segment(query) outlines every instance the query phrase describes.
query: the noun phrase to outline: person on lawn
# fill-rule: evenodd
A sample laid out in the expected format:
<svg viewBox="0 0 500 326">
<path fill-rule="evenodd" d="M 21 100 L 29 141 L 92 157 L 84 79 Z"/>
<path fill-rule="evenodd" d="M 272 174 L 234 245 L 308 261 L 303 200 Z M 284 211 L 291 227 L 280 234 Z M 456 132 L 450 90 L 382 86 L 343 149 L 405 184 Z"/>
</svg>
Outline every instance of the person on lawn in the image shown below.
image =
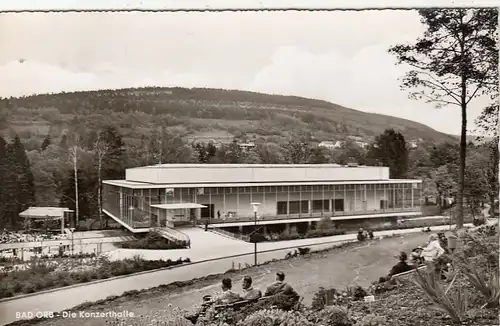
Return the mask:
<svg viewBox="0 0 500 326">
<path fill-rule="evenodd" d="M 362 227 L 358 231 L 357 237 L 358 241 L 364 241 L 366 238 L 365 232 Z"/>
<path fill-rule="evenodd" d="M 242 298 L 245 300 L 252 301 L 260 299 L 262 295 L 261 291 L 252 287 L 252 278 L 249 276 L 245 276 L 243 279 L 242 288 L 243 286 L 243 293 Z"/>
<path fill-rule="evenodd" d="M 436 259 L 441 256 L 445 253 L 445 251 L 441 246 L 438 236 L 435 234 L 431 234 L 429 237 L 429 241 L 428 245 L 424 248 L 421 254 L 421 258 L 422 256 L 426 262 L 432 262 Z"/>
<path fill-rule="evenodd" d="M 416 247 L 418 248 L 413 249 L 411 254 L 410 265 L 416 266 L 417 267 L 422 264 L 423 264 L 424 260 L 424 259 L 421 255 L 424 248 L 420 246 Z"/>
<path fill-rule="evenodd" d="M 267 287 L 266 291 L 265 292 L 265 296 L 272 296 L 280 294 L 288 296 L 295 299 L 299 299 L 300 296 L 297 293 L 288 283 L 284 282 L 285 276 L 283 272 L 280 271 L 276 273 L 276 281 Z"/>
<path fill-rule="evenodd" d="M 394 275 L 406 272 L 412 270 L 412 266 L 411 266 L 407 264 L 407 260 L 408 258 L 406 253 L 405 252 L 401 252 L 398 258 L 399 258 L 399 262 L 393 266 L 391 270 L 388 275 L 390 278 Z"/>
</svg>

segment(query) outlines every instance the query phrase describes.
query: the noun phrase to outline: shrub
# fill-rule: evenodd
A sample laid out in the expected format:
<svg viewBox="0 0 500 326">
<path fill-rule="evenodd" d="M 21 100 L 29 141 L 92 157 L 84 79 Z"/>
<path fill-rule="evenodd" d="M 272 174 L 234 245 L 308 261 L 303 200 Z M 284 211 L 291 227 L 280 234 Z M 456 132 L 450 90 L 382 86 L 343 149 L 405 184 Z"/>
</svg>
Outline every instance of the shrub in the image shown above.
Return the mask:
<svg viewBox="0 0 500 326">
<path fill-rule="evenodd" d="M 461 325 L 461 324 L 466 318 L 466 314 L 468 302 L 468 297 L 466 292 L 459 288 L 450 295 L 448 293 L 453 283 L 450 283 L 446 290 L 440 282 L 441 277 L 440 273 L 436 272 L 435 267 L 430 263 L 427 271 L 422 272 L 417 269 L 414 282 L 426 295 L 432 302 L 436 308 L 449 315 L 454 323 Z"/>
<path fill-rule="evenodd" d="M 356 325 L 365 326 L 383 326 L 388 325 L 386 318 L 382 316 L 380 316 L 373 314 L 369 314 L 365 316 L 364 316 L 360 322 Z"/>
<path fill-rule="evenodd" d="M 261 310 L 250 315 L 236 325 L 243 326 L 273 326 L 277 325 L 298 326 L 314 326 L 315 324 L 307 319 L 304 315 L 298 312 L 294 311 L 290 312 L 274 309 L 270 310 L 269 309 L 265 310 Z"/>
<path fill-rule="evenodd" d="M 329 326 L 349 326 L 354 325 L 349 317 L 349 313 L 347 308 L 338 306 L 327 306 L 318 314 L 319 320 L 317 324 L 321 323 L 322 325 Z"/>
<path fill-rule="evenodd" d="M 332 305 L 340 294 L 338 292 L 335 288 L 325 289 L 324 287 L 320 287 L 319 291 L 318 292 L 314 294 L 312 301 L 312 308 L 316 310 L 320 310 L 324 308 L 325 306 Z"/>
</svg>

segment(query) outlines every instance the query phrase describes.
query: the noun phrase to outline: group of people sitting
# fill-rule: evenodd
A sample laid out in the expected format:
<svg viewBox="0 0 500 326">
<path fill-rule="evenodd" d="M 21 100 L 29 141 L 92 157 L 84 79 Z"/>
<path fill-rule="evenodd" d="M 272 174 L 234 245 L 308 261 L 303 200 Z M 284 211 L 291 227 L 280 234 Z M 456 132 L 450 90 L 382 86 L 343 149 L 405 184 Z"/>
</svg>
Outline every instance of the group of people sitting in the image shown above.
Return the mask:
<svg viewBox="0 0 500 326">
<path fill-rule="evenodd" d="M 373 231 L 369 230 L 365 230 L 362 228 L 361 227 L 358 231 L 357 236 L 358 241 L 363 241 L 367 239 L 367 238 L 372 239 L 374 238 L 374 234 Z"/>
<path fill-rule="evenodd" d="M 393 266 L 388 275 L 379 279 L 380 283 L 390 280 L 394 275 L 403 273 L 411 270 L 427 262 L 433 262 L 444 254 L 453 251 L 455 248 L 448 248 L 448 240 L 443 232 L 436 234 L 431 234 L 429 237 L 429 241 L 425 247 L 419 246 L 413 249 L 408 264 L 408 255 L 404 252 L 400 252 L 399 257 L 398 255 L 399 262 Z"/>
<path fill-rule="evenodd" d="M 263 295 L 261 291 L 252 286 L 253 281 L 250 276 L 244 276 L 242 284 L 242 294 L 238 293 L 232 290 L 232 280 L 229 278 L 223 278 L 221 286 L 223 292 L 213 298 L 210 294 L 203 297 L 203 303 L 200 310 L 193 314 L 184 317 L 194 323 L 195 325 L 200 315 L 201 315 L 210 307 L 214 305 L 228 305 L 239 302 L 250 301 L 256 301 L 263 297 L 269 297 L 277 295 L 283 295 L 295 300 L 299 300 L 299 296 L 297 293 L 289 284 L 285 282 L 285 276 L 283 272 L 279 271 L 276 275 L 275 281 L 267 287 Z"/>
</svg>

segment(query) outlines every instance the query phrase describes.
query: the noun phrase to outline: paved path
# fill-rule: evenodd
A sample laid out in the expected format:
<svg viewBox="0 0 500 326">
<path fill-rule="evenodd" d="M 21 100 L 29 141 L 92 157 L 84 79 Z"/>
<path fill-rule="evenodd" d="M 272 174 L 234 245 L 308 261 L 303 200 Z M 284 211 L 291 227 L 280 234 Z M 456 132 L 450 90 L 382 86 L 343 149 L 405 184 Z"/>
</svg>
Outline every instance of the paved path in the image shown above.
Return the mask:
<svg viewBox="0 0 500 326">
<path fill-rule="evenodd" d="M 215 259 L 243 253 L 251 253 L 254 249 L 254 244 L 219 235 L 212 232 L 206 232 L 199 227 L 181 230 L 191 238 L 191 249 L 163 250 L 120 249 L 104 253 L 111 260 L 117 260 L 127 258 L 131 258 L 137 254 L 148 260 L 169 259 L 175 260 L 179 258 L 190 258 L 191 261 L 196 262 L 211 259 Z M 352 240 L 357 238 L 357 234 L 348 234 L 327 237 L 304 239 L 273 242 L 264 242 L 258 244 L 258 251 L 276 250 L 293 247 L 304 246 L 308 246 L 324 242 Z M 382 231 L 375 232 L 375 236 L 419 232 L 421 232 L 421 228 L 416 228 L 412 229 L 402 229 Z M 431 230 L 449 230 L 449 225 L 432 227 Z"/>
<path fill-rule="evenodd" d="M 216 260 L 164 270 L 157 271 L 110 280 L 67 289 L 62 289 L 52 292 L 0 302 L 0 324 L 4 325 L 16 320 L 16 312 L 59 311 L 67 309 L 88 301 L 94 301 L 114 295 L 120 295 L 126 291 L 144 289 L 170 283 L 176 281 L 183 281 L 212 274 L 222 273 L 235 266 L 249 264 L 253 264 L 253 244 L 246 243 L 241 241 L 224 238 L 229 241 L 221 240 L 221 244 L 214 244 L 221 252 L 208 255 L 213 249 L 210 243 L 204 245 L 205 251 L 198 251 L 196 258 L 200 260 L 223 256 L 249 253 L 245 256 L 234 258 L 221 258 Z M 332 243 L 315 245 L 320 242 L 333 241 L 342 242 L 353 239 L 357 235 L 345 235 L 322 238 L 295 240 L 271 243 L 263 243 L 258 245 L 259 252 L 273 249 L 277 251 L 259 253 L 258 261 L 262 262 L 274 259 L 282 259 L 290 249 L 279 249 L 294 246 L 313 246 L 314 250 L 332 247 Z M 421 232 L 420 228 L 415 229 L 395 230 L 377 232 L 376 236 Z M 212 239 L 212 235 L 200 229 L 200 243 L 204 244 L 201 234 L 206 236 L 205 240 Z M 433 230 L 447 230 L 449 226 L 433 227 Z"/>
</svg>

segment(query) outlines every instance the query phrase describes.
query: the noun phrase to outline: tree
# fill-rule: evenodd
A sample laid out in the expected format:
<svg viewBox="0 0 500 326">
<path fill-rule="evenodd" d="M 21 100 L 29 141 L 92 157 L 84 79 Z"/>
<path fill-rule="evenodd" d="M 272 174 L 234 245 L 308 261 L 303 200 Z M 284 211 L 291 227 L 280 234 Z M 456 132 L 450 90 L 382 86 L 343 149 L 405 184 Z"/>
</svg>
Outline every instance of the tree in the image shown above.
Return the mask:
<svg viewBox="0 0 500 326">
<path fill-rule="evenodd" d="M 72 164 L 73 172 L 74 189 L 75 211 L 75 227 L 78 228 L 79 226 L 79 199 L 78 176 L 78 154 L 80 147 L 80 138 L 77 133 L 73 133 L 70 142 L 69 140 L 68 153 L 68 158 Z"/>
<path fill-rule="evenodd" d="M 101 141 L 106 145 L 107 150 L 103 157 L 102 174 L 102 179 L 123 179 L 125 176 L 126 152 L 125 145 L 123 141 L 122 137 L 118 130 L 112 126 L 107 127 L 101 132 L 100 137 Z"/>
<path fill-rule="evenodd" d="M 259 157 L 261 164 L 280 164 L 284 163 L 283 148 L 278 145 L 274 143 L 265 143 L 263 144 L 257 144 L 255 150 Z"/>
<path fill-rule="evenodd" d="M 6 149 L 7 143 L 4 138 L 0 136 L 0 180 L 3 180 L 0 187 L 0 225 L 7 225 L 7 220 L 5 214 L 7 200 L 6 196 L 7 196 L 5 185 L 8 176 L 7 172 L 9 171 L 6 159 Z"/>
<path fill-rule="evenodd" d="M 375 141 L 371 146 L 368 153 L 368 157 L 383 166 L 389 166 L 391 178 L 399 179 L 407 177 L 409 155 L 404 136 L 401 133 L 397 132 L 393 129 L 386 129 L 383 134 L 376 137 Z"/>
<path fill-rule="evenodd" d="M 311 148 L 307 141 L 303 138 L 296 139 L 298 140 L 293 139 L 283 146 L 283 152 L 286 163 L 291 164 L 304 164 L 308 163 L 312 153 Z"/>
<path fill-rule="evenodd" d="M 94 150 L 96 158 L 97 168 L 97 195 L 98 207 L 99 225 L 102 229 L 103 224 L 102 213 L 102 197 L 101 193 L 102 189 L 102 167 L 105 156 L 108 152 L 109 148 L 107 143 L 102 138 L 100 134 L 99 134 L 94 144 Z"/>
<path fill-rule="evenodd" d="M 357 163 L 361 165 L 365 165 L 367 163 L 366 150 L 355 142 L 355 141 L 351 139 L 346 139 L 348 140 L 343 141 L 340 148 L 334 150 L 332 154 L 333 154 L 333 161 L 338 164 L 345 165 L 349 163 Z"/>
<path fill-rule="evenodd" d="M 41 150 L 44 151 L 51 143 L 51 139 L 50 134 L 47 134 L 43 141 L 41 145 Z"/>
<path fill-rule="evenodd" d="M 467 142 L 467 107 L 472 100 L 491 91 L 491 82 L 496 78 L 494 74 L 498 75 L 498 63 L 495 67 L 491 54 L 496 50 L 496 36 L 498 21 L 496 9 L 420 9 L 419 13 L 421 17 L 421 21 L 426 27 L 423 37 L 417 40 L 415 44 L 409 45 L 396 45 L 388 51 L 396 56 L 399 64 L 406 64 L 412 68 L 405 76 L 402 81 L 402 88 L 411 89 L 411 97 L 415 99 L 423 99 L 439 107 L 447 105 L 455 105 L 460 107 L 462 120 L 461 124 L 459 186 L 457 201 L 458 207 L 457 228 L 463 227 L 463 197 L 465 182 L 465 162 Z"/>
<path fill-rule="evenodd" d="M 325 148 L 321 147 L 316 147 L 311 149 L 311 154 L 308 163 L 313 164 L 325 164 L 330 163 L 332 159 L 331 154 L 331 152 Z"/>
<path fill-rule="evenodd" d="M 488 158 L 483 155 L 477 151 L 467 156 L 467 169 L 465 173 L 465 181 L 464 195 L 471 210 L 473 216 L 477 213 L 481 205 L 484 201 L 488 194 Z"/>
<path fill-rule="evenodd" d="M 442 206 L 443 198 L 454 197 L 457 191 L 457 183 L 453 174 L 454 173 L 450 171 L 448 166 L 441 166 L 436 170 L 435 174 L 434 179 L 439 200 L 439 205 L 443 208 Z"/>
<path fill-rule="evenodd" d="M 4 213 L 7 224 L 16 229 L 23 226 L 19 218 L 19 213 L 36 204 L 35 195 L 34 178 L 31 170 L 30 163 L 23 145 L 17 135 L 14 139 L 6 148 L 5 157 L 5 164 L 3 165 L 6 169 L 5 177 L 2 181 L 4 185 L 4 195 L 2 199 L 5 200 L 4 205 Z"/>
</svg>

